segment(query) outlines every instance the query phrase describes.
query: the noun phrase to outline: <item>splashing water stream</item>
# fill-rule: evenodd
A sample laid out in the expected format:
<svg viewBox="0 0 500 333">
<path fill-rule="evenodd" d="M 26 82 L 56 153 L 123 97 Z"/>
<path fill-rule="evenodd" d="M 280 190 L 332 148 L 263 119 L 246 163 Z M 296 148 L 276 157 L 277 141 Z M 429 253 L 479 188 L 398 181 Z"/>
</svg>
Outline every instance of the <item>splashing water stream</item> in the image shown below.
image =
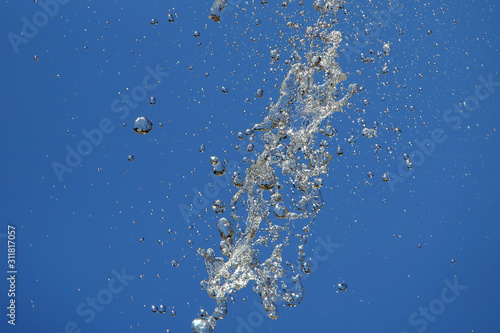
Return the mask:
<svg viewBox="0 0 500 333">
<path fill-rule="evenodd" d="M 301 270 L 307 273 L 304 248 L 311 225 L 324 204 L 321 196 L 322 176 L 327 173 L 331 155 L 323 145 L 316 145 L 316 139 L 323 121 L 335 112 L 339 112 L 358 88 L 353 83 L 347 89 L 337 86 L 347 78 L 336 61 L 338 47 L 342 39 L 341 33 L 332 29 L 338 11 L 344 0 L 316 0 L 313 5 L 319 13 L 319 19 L 305 30 L 305 38 L 297 36 L 293 54 L 294 61 L 281 86 L 277 103 L 271 104 L 268 114 L 261 123 L 254 125 L 253 132 L 262 133 L 264 148 L 255 161 L 247 170 L 244 180 L 238 182 L 238 190 L 230 202 L 232 221 L 238 221 L 237 208 L 238 202 L 244 201 L 247 215 L 244 228 L 234 227 L 228 219 L 222 218 L 217 224 L 221 237 L 221 251 L 227 258 L 216 257 L 213 249 L 198 249 L 198 254 L 203 256 L 209 277 L 201 282 L 202 287 L 217 304 L 211 316 L 195 319 L 192 323 L 193 331 L 199 333 L 213 332 L 216 322 L 227 314 L 227 301 L 234 292 L 247 286 L 250 281 L 254 281 L 254 291 L 259 294 L 263 306 L 270 319 L 278 319 L 277 302 L 284 302 L 291 307 L 297 306 L 305 295 L 301 280 Z M 281 266 L 283 249 L 290 244 L 293 236 L 299 241 L 297 262 L 291 269 L 295 274 L 288 285 L 284 280 L 287 270 Z M 219 23 L 221 11 L 227 6 L 227 0 L 215 0 L 208 17 Z M 294 231 L 293 220 L 304 219 L 310 221 L 300 233 Z M 258 247 L 262 245 L 273 249 L 269 258 L 262 260 Z M 297 197 L 285 202 L 289 197 L 285 192 L 293 193 Z M 286 186 L 280 184 L 280 176 Z M 344 94 L 341 98 L 339 90 Z"/>
</svg>

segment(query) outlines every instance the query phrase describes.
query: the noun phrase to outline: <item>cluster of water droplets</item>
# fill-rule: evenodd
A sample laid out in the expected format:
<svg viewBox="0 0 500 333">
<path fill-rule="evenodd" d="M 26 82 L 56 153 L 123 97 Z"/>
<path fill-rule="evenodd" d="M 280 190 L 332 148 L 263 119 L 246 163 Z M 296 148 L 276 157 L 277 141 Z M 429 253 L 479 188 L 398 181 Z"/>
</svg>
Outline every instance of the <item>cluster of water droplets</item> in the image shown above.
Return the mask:
<svg viewBox="0 0 500 333">
<path fill-rule="evenodd" d="M 321 193 L 322 178 L 328 171 L 328 165 L 332 158 L 327 143 L 316 144 L 318 133 L 322 133 L 329 137 L 336 135 L 336 129 L 324 121 L 335 112 L 339 112 L 358 88 L 354 83 L 346 89 L 338 85 L 347 78 L 335 60 L 338 47 L 342 39 L 341 33 L 332 29 L 339 8 L 344 0 L 316 0 L 313 7 L 320 13 L 317 22 L 306 28 L 306 36 L 297 36 L 290 69 L 281 85 L 278 101 L 270 105 L 268 114 L 261 123 L 254 125 L 251 131 L 262 138 L 264 147 L 247 170 L 244 177 L 238 173 L 232 174 L 232 183 L 238 189 L 230 201 L 230 218 L 220 216 L 217 226 L 221 239 L 220 248 L 225 258 L 217 257 L 213 248 L 198 249 L 198 254 L 203 256 L 208 275 L 201 283 L 202 287 L 216 303 L 215 312 L 192 321 L 192 331 L 199 333 L 213 332 L 217 321 L 227 315 L 227 301 L 235 291 L 245 288 L 251 280 L 269 318 L 277 319 L 279 315 L 277 305 L 283 303 L 291 307 L 297 306 L 304 297 L 304 289 L 301 282 L 302 273 L 310 274 L 311 268 L 305 261 L 304 245 L 307 241 L 311 225 L 324 204 Z M 295 239 L 298 243 L 296 263 L 290 263 L 286 269 L 282 265 L 282 252 Z M 227 4 L 226 0 L 215 0 L 209 16 L 217 23 L 220 19 L 220 14 Z M 213 156 L 210 161 L 215 175 L 225 174 L 225 165 Z M 225 211 L 225 204 L 221 199 L 213 202 L 212 211 L 221 216 Z M 295 230 L 295 221 L 302 218 L 307 221 L 299 231 Z M 371 131 L 367 129 L 363 135 L 376 137 L 376 130 Z M 238 210 L 243 205 L 246 217 L 240 216 Z M 264 91 L 258 91 L 256 96 L 261 97 Z M 285 279 L 287 273 L 292 273 L 291 278 Z M 279 52 L 275 52 L 274 58 L 279 58 Z M 336 153 L 342 155 L 341 147 Z M 266 259 L 264 252 L 270 252 Z"/>
</svg>

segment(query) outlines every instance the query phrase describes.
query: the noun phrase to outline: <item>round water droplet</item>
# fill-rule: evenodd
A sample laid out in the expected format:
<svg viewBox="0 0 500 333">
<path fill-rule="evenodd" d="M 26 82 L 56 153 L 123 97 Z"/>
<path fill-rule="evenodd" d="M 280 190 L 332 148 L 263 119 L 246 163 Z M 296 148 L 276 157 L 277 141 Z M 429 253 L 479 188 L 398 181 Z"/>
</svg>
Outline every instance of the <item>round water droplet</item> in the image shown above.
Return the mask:
<svg viewBox="0 0 500 333">
<path fill-rule="evenodd" d="M 199 150 L 202 154 L 205 150 L 205 146 L 203 144 L 199 147 Z"/>
<path fill-rule="evenodd" d="M 382 175 L 382 180 L 385 182 L 387 182 L 391 179 L 390 178 L 388 173 L 385 173 Z"/>
<path fill-rule="evenodd" d="M 176 260 L 172 260 L 171 263 L 173 267 L 178 267 L 179 265 L 179 264 Z"/>
<path fill-rule="evenodd" d="M 213 203 L 212 207 L 212 211 L 216 213 L 217 214 L 223 213 L 225 210 L 225 204 L 223 200 L 218 199 Z"/>
<path fill-rule="evenodd" d="M 227 88 L 223 86 L 221 89 L 222 92 L 226 94 L 228 93 L 228 89 Z"/>
<path fill-rule="evenodd" d="M 199 37 L 200 36 L 200 32 L 199 31 L 195 31 L 193 35 L 195 36 L 193 37 Z"/>
<path fill-rule="evenodd" d="M 210 333 L 214 330 L 212 328 L 206 319 L 200 318 L 198 318 L 192 321 L 191 327 L 194 333 Z"/>
<path fill-rule="evenodd" d="M 346 291 L 348 287 L 349 286 L 345 283 L 339 283 L 338 285 L 338 289 L 341 291 Z"/>
<path fill-rule="evenodd" d="M 219 219 L 217 223 L 217 227 L 218 227 L 221 238 L 224 239 L 231 238 L 234 234 L 234 230 L 232 225 L 228 219 L 224 217 L 220 219 Z"/>
<path fill-rule="evenodd" d="M 176 316 L 176 312 L 173 310 L 172 309 L 170 313 L 172 317 L 175 317 Z"/>
<path fill-rule="evenodd" d="M 133 161 L 135 159 L 134 155 L 129 155 L 128 157 L 128 161 Z"/>
<path fill-rule="evenodd" d="M 326 124 L 324 130 L 324 134 L 328 137 L 329 137 L 333 136 L 337 134 L 337 130 L 334 128 L 333 128 L 331 124 Z"/>
<path fill-rule="evenodd" d="M 158 24 L 158 20 L 156 19 L 151 19 L 151 23 L 150 21 L 151 25 L 157 25 Z"/>
<path fill-rule="evenodd" d="M 39 60 L 37 59 L 39 59 L 37 55 L 34 55 L 34 60 L 37 61 Z"/>
<path fill-rule="evenodd" d="M 288 211 L 288 210 L 287 206 L 281 203 L 278 203 L 274 208 L 274 215 L 279 218 L 286 218 Z"/>
<path fill-rule="evenodd" d="M 152 96 L 151 96 L 149 100 L 149 102 L 151 105 L 155 105 L 156 103 L 156 98 Z"/>
<path fill-rule="evenodd" d="M 218 176 L 221 176 L 225 174 L 226 168 L 224 164 L 218 160 L 218 158 L 214 156 L 211 156 L 210 161 L 213 167 L 213 173 Z"/>
<path fill-rule="evenodd" d="M 172 15 L 169 11 L 168 17 L 168 21 L 172 23 L 173 23 L 175 19 L 173 13 Z"/>
<path fill-rule="evenodd" d="M 235 172 L 233 176 L 232 177 L 232 182 L 235 187 L 239 188 L 243 187 L 243 180 L 241 176 L 238 172 Z"/>
<path fill-rule="evenodd" d="M 152 308 L 152 312 L 157 313 L 158 312 L 158 308 L 154 305 L 152 305 L 151 310 Z"/>
<path fill-rule="evenodd" d="M 262 89 L 258 89 L 256 95 L 258 96 L 256 97 L 262 98 L 263 96 L 264 91 Z"/>
<path fill-rule="evenodd" d="M 145 117 L 139 117 L 135 120 L 134 125 L 134 130 L 136 133 L 143 134 L 143 135 L 149 133 L 151 130 L 153 126 L 153 124 L 150 120 Z"/>
<path fill-rule="evenodd" d="M 166 309 L 164 305 L 160 305 L 158 308 L 158 312 L 161 313 L 165 313 L 166 311 Z"/>
</svg>

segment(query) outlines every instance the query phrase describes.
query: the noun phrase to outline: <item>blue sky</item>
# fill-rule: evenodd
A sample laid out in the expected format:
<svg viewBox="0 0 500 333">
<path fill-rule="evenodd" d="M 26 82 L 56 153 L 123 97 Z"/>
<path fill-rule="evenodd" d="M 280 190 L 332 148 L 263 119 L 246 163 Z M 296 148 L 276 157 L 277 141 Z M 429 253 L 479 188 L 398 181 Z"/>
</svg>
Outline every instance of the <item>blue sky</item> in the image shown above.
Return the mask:
<svg viewBox="0 0 500 333">
<path fill-rule="evenodd" d="M 260 121 L 271 101 L 276 102 L 291 54 L 286 46 L 289 36 L 305 34 L 287 27 L 287 21 L 315 22 L 317 14 L 309 1 L 291 1 L 286 9 L 273 0 L 266 5 L 230 1 L 218 24 L 208 18 L 211 1 L 132 2 L 46 1 L 5 2 L 0 5 L 3 50 L 0 54 L 4 125 L 1 134 L 3 162 L 0 166 L 2 178 L 0 241 L 2 274 L 7 277 L 7 225 L 15 225 L 17 257 L 16 327 L 6 324 L 7 282 L 0 283 L 2 309 L 1 332 L 110 332 L 186 332 L 202 308 L 211 313 L 215 304 L 199 286 L 207 273 L 196 248 L 218 247 L 217 217 L 206 204 L 188 220 L 181 209 L 212 184 L 220 191 L 216 196 L 228 202 L 235 190 L 230 184 L 213 181 L 210 155 L 231 161 L 243 171 L 248 167 L 235 147 L 249 144 L 236 136 Z M 336 28 L 345 36 L 338 62 L 347 76 L 347 84 L 356 83 L 364 88 L 351 99 L 352 106 L 328 119 L 339 133 L 329 141 L 333 157 L 323 190 L 325 205 L 315 222 L 306 253 L 314 271 L 304 279 L 305 298 L 297 308 L 281 308 L 279 320 L 265 319 L 251 286 L 238 292 L 226 318 L 218 323 L 216 332 L 304 332 L 312 328 L 327 332 L 495 332 L 499 266 L 499 184 L 497 172 L 500 159 L 498 131 L 500 87 L 497 4 L 493 1 L 390 2 L 346 1 Z M 135 134 L 132 122 L 143 115 L 155 124 L 148 135 Z M 378 122 L 378 137 L 369 139 L 361 135 L 363 119 L 369 129 Z M 271 66 L 270 49 L 281 49 L 280 62 Z M 411 155 L 414 164 L 410 172 L 404 165 L 403 153 Z M 152 313 L 151 306 L 165 305 L 166 314 Z M 38 22 L 37 31 L 22 27 L 28 22 Z M 348 290 L 338 292 L 337 283 L 347 282 Z M 374 62 L 362 62 L 360 53 L 374 58 Z M 71 151 L 90 152 L 79 160 Z M 390 55 L 382 54 L 385 42 L 391 45 Z M 338 144 L 343 148 L 343 156 L 335 154 Z M 264 89 L 263 99 L 256 96 L 257 89 Z M 390 182 L 383 182 L 382 174 L 389 173 Z M 357 138 L 354 144 L 347 143 L 352 134 Z M 174 22 L 167 21 L 169 12 L 174 15 Z M 155 106 L 148 103 L 151 96 L 156 98 Z M 105 302 L 91 306 L 94 298 Z M 385 63 L 391 70 L 382 75 Z"/>
</svg>

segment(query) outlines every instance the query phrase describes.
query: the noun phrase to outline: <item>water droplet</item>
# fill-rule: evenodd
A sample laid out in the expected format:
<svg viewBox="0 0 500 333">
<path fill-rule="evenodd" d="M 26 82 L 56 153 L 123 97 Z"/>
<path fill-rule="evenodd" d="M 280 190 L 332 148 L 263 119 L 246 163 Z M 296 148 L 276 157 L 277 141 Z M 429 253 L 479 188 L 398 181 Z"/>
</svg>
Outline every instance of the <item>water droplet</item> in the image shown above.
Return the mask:
<svg viewBox="0 0 500 333">
<path fill-rule="evenodd" d="M 205 146 L 203 144 L 199 147 L 199 150 L 202 154 L 205 150 Z"/>
<path fill-rule="evenodd" d="M 333 128 L 331 124 L 326 124 L 324 130 L 324 134 L 328 137 L 329 137 L 333 136 L 337 134 L 337 130 L 334 128 Z"/>
<path fill-rule="evenodd" d="M 151 19 L 151 23 L 150 21 L 151 25 L 157 25 L 158 24 L 158 20 L 156 19 Z"/>
<path fill-rule="evenodd" d="M 164 305 L 160 305 L 158 308 L 158 312 L 161 313 L 165 313 L 166 311 L 166 307 Z"/>
<path fill-rule="evenodd" d="M 175 19 L 173 13 L 172 15 L 169 11 L 168 17 L 168 21 L 172 23 L 173 23 Z"/>
<path fill-rule="evenodd" d="M 391 47 L 389 43 L 385 43 L 383 46 L 383 50 L 385 55 L 389 55 L 391 51 Z"/>
<path fill-rule="evenodd" d="M 134 155 L 129 155 L 128 157 L 128 161 L 133 161 L 135 159 Z"/>
<path fill-rule="evenodd" d="M 228 89 L 227 88 L 223 86 L 221 89 L 222 92 L 226 94 L 228 93 Z"/>
<path fill-rule="evenodd" d="M 339 146 L 341 145 L 339 145 L 336 152 L 338 154 L 336 155 L 342 156 L 343 154 L 343 149 Z"/>
<path fill-rule="evenodd" d="M 193 37 L 199 37 L 200 36 L 200 32 L 199 31 L 195 31 L 193 35 L 195 36 Z"/>
<path fill-rule="evenodd" d="M 256 94 L 257 96 L 257 97 L 261 98 L 263 97 L 263 93 L 264 93 L 263 89 L 258 89 Z"/>
<path fill-rule="evenodd" d="M 282 203 L 278 203 L 274 208 L 274 215 L 279 218 L 286 218 L 288 211 L 288 210 L 287 206 Z"/>
<path fill-rule="evenodd" d="M 158 312 L 158 308 L 154 305 L 152 305 L 151 310 L 152 308 L 152 312 L 157 313 Z"/>
<path fill-rule="evenodd" d="M 198 333 L 210 333 L 214 330 L 212 328 L 206 319 L 200 318 L 196 318 L 198 319 L 194 319 L 191 325 L 193 332 Z"/>
<path fill-rule="evenodd" d="M 234 230 L 232 225 L 228 219 L 224 217 L 220 219 L 219 219 L 217 223 L 217 227 L 218 227 L 221 238 L 225 240 L 226 239 L 231 238 L 234 234 Z"/>
<path fill-rule="evenodd" d="M 348 287 L 349 286 L 345 283 L 339 283 L 338 285 L 338 289 L 341 291 L 346 291 Z"/>
<path fill-rule="evenodd" d="M 179 265 L 179 264 L 176 260 L 172 260 L 171 263 L 173 267 L 178 267 Z"/>
<path fill-rule="evenodd" d="M 37 59 L 39 59 L 37 55 L 34 55 L 34 60 L 37 61 L 39 60 Z"/>
<path fill-rule="evenodd" d="M 144 242 L 144 237 L 141 237 L 140 240 L 140 242 Z"/>
<path fill-rule="evenodd" d="M 382 175 L 382 180 L 385 182 L 387 182 L 391 179 L 390 178 L 388 173 L 385 173 Z"/>
<path fill-rule="evenodd" d="M 305 274 L 310 274 L 312 269 L 311 270 L 311 265 L 307 262 L 303 262 L 302 265 L 302 269 Z"/>
<path fill-rule="evenodd" d="M 153 124 L 150 120 L 145 117 L 139 117 L 135 120 L 134 125 L 134 130 L 136 133 L 143 134 L 143 135 L 149 133 L 151 130 L 153 126 Z"/>
<path fill-rule="evenodd" d="M 210 156 L 210 161 L 213 167 L 213 173 L 218 176 L 221 176 L 225 174 L 226 168 L 224 164 L 218 160 L 218 158 L 214 156 Z"/>
<path fill-rule="evenodd" d="M 151 96 L 149 100 L 149 102 L 151 105 L 155 105 L 156 103 L 156 98 L 152 96 Z"/>
<path fill-rule="evenodd" d="M 232 177 L 232 182 L 235 187 L 239 188 L 243 187 L 243 180 L 241 176 L 238 172 L 235 172 L 233 176 Z"/>
<path fill-rule="evenodd" d="M 175 317 L 176 316 L 176 312 L 173 310 L 172 309 L 170 313 L 172 317 Z"/>
<path fill-rule="evenodd" d="M 216 213 L 217 214 L 223 213 L 225 210 L 225 204 L 223 200 L 218 199 L 213 203 L 212 207 L 212 211 Z"/>
</svg>

